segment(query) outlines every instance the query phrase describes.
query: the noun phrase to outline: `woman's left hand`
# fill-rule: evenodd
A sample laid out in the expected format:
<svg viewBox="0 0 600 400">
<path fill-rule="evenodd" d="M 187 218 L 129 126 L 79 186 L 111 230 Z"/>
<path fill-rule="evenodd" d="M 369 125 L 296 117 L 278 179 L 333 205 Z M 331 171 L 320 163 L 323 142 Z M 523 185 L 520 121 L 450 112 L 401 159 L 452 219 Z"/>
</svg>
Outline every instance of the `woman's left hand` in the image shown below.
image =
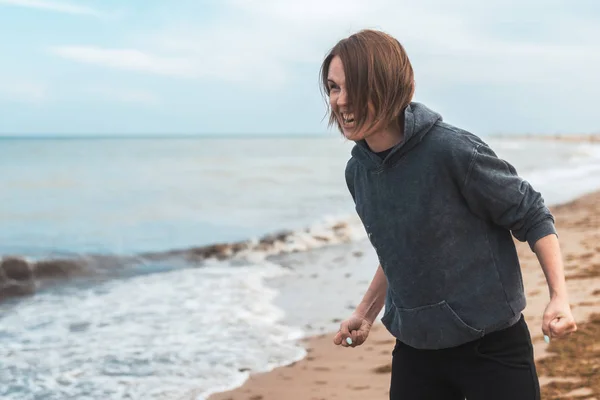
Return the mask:
<svg viewBox="0 0 600 400">
<path fill-rule="evenodd" d="M 573 317 L 567 297 L 557 296 L 551 299 L 544 312 L 542 328 L 544 334 L 551 338 L 559 338 L 564 337 L 577 330 L 577 326 Z"/>
</svg>

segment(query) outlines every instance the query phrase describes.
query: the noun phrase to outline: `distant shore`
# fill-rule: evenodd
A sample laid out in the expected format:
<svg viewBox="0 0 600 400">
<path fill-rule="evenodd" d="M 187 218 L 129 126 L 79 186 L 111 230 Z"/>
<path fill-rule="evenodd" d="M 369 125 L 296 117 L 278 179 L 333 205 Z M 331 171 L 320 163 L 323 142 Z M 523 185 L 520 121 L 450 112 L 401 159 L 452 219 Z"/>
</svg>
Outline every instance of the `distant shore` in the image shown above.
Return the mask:
<svg viewBox="0 0 600 400">
<path fill-rule="evenodd" d="M 490 136 L 496 138 L 506 139 L 527 140 L 537 140 L 554 141 L 579 143 L 600 143 L 600 133 L 591 133 L 589 134 L 551 134 L 553 135 L 545 134 L 498 134 Z"/>
<path fill-rule="evenodd" d="M 542 388 L 542 398 L 546 400 L 562 398 L 600 399 L 600 349 L 597 340 L 600 335 L 600 190 L 565 204 L 552 207 L 560 237 L 571 303 L 574 315 L 579 325 L 579 331 L 567 340 L 554 340 L 549 346 L 544 343 L 541 330 L 542 315 L 548 300 L 548 293 L 545 278 L 535 256 L 526 244 L 517 242 L 528 303 L 524 313 L 532 335 L 538 371 Z M 388 395 L 391 355 L 394 339 L 379 322 L 374 327 L 368 340 L 364 345 L 354 349 L 338 347 L 332 344 L 332 334 L 325 334 L 308 338 L 302 341 L 308 352 L 307 358 L 288 366 L 279 368 L 267 373 L 252 375 L 242 387 L 231 391 L 213 395 L 208 400 L 271 400 L 344 399 L 348 400 L 387 399 Z"/>
</svg>

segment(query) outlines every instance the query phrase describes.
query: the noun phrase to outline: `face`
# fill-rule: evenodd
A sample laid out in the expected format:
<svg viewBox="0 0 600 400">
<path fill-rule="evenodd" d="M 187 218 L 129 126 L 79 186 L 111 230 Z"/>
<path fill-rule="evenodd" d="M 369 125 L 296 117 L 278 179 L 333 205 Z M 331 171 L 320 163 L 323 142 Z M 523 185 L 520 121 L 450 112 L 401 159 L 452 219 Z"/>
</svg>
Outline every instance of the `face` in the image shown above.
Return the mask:
<svg viewBox="0 0 600 400">
<path fill-rule="evenodd" d="M 348 102 L 347 89 L 345 85 L 345 78 L 344 69 L 340 56 L 335 56 L 331 61 L 329 66 L 328 75 L 329 100 L 332 113 L 335 117 L 342 128 L 343 133 L 346 138 L 350 140 L 358 140 L 356 133 L 354 130 L 355 124 L 353 112 Z"/>
</svg>

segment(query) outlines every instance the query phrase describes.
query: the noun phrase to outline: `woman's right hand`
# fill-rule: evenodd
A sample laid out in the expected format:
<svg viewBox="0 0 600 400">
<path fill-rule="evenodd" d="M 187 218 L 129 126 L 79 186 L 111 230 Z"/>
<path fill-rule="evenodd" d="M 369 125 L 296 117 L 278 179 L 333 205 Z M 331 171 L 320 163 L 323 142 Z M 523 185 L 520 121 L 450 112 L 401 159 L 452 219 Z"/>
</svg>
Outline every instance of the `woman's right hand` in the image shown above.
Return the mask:
<svg viewBox="0 0 600 400">
<path fill-rule="evenodd" d="M 335 336 L 333 340 L 335 345 L 340 345 L 344 347 L 354 347 L 359 346 L 365 342 L 372 326 L 372 323 L 362 316 L 353 313 L 352 316 L 340 324 L 340 329 Z M 347 343 L 347 338 L 351 339 L 351 344 Z"/>
</svg>

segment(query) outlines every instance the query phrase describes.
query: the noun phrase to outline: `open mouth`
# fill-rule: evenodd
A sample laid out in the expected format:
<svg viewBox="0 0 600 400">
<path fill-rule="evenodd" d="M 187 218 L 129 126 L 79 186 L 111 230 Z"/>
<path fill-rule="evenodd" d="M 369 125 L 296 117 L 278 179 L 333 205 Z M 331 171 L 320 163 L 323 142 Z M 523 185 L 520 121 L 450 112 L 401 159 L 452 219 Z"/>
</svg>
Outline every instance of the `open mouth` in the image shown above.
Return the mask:
<svg viewBox="0 0 600 400">
<path fill-rule="evenodd" d="M 354 115 L 351 113 L 341 113 L 342 120 L 345 125 L 350 125 L 354 123 Z"/>
</svg>

